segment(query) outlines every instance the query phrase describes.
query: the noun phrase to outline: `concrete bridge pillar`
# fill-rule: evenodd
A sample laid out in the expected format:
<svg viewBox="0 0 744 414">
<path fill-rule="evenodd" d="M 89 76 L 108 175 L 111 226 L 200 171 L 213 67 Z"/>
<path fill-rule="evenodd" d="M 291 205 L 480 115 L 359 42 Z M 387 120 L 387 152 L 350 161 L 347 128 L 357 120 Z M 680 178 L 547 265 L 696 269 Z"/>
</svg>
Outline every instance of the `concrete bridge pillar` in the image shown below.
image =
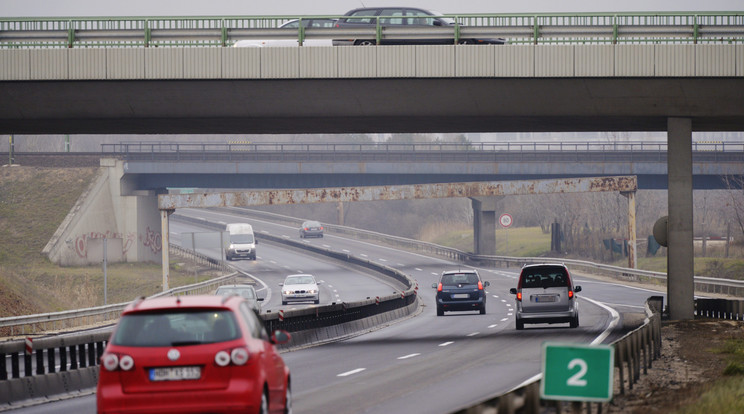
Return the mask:
<svg viewBox="0 0 744 414">
<path fill-rule="evenodd" d="M 80 198 L 42 252 L 53 262 L 65 266 L 76 266 L 100 263 L 103 259 L 101 249 L 96 248 L 104 237 L 112 241 L 107 252 L 109 261 L 142 262 L 160 263 L 162 256 L 161 225 L 156 191 L 130 191 L 122 180 L 124 172 L 124 161 L 102 158 L 99 176 Z M 115 252 L 112 247 L 122 249 Z"/>
<path fill-rule="evenodd" d="M 686 320 L 694 318 L 694 256 L 693 233 L 692 139 L 691 118 L 668 118 L 668 249 L 668 303 L 670 320 Z"/>
<path fill-rule="evenodd" d="M 473 210 L 474 244 L 474 253 L 485 255 L 496 255 L 496 238 L 495 234 L 496 224 L 496 203 L 503 197 L 479 197 L 477 198 L 471 198 L 471 202 Z"/>
</svg>

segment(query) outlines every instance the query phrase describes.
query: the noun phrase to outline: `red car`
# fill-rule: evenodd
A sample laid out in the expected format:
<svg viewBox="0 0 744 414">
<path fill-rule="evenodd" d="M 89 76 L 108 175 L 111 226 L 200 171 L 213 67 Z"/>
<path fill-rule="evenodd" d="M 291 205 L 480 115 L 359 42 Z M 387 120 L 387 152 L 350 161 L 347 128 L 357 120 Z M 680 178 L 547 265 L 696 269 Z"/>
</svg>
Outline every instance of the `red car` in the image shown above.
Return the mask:
<svg viewBox="0 0 744 414">
<path fill-rule="evenodd" d="M 198 413 L 208 412 L 231 413 L 291 413 L 290 371 L 273 345 L 289 342 L 288 332 L 278 331 L 269 336 L 261 320 L 242 297 L 234 296 L 188 296 L 139 299 L 127 306 L 113 332 L 101 360 L 101 366 L 97 388 L 97 413 Z"/>
</svg>

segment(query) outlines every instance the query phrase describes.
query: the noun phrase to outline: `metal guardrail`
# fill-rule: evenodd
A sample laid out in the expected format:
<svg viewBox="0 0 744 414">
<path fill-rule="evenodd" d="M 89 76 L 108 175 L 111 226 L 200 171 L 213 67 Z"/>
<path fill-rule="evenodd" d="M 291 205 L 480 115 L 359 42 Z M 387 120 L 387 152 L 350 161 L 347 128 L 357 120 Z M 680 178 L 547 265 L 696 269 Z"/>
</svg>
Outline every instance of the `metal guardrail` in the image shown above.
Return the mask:
<svg viewBox="0 0 744 414">
<path fill-rule="evenodd" d="M 583 142 L 525 142 L 437 143 L 228 143 L 127 142 L 112 144 L 102 144 L 101 156 L 117 157 L 130 161 L 172 162 L 177 161 L 274 161 L 278 162 L 295 161 L 344 161 L 373 162 L 378 161 L 425 162 L 517 162 L 550 160 L 564 162 L 590 161 L 601 162 L 667 162 L 667 142 L 634 141 L 618 143 L 587 141 Z M 744 142 L 703 141 L 693 143 L 693 162 L 744 162 Z"/>
<path fill-rule="evenodd" d="M 369 38 L 378 41 L 391 38 L 451 37 L 454 45 L 462 38 L 506 38 L 509 43 L 544 44 L 566 44 L 677 43 L 686 44 L 707 43 L 730 44 L 744 42 L 744 12 L 668 12 L 664 13 L 570 13 L 508 14 L 453 14 L 442 16 L 456 21 L 456 26 L 395 27 L 387 28 L 379 23 L 388 16 L 371 17 L 378 20 L 376 26 L 361 28 L 314 28 L 278 29 L 280 25 L 290 20 L 315 18 L 334 19 L 342 16 L 245 16 L 105 17 L 19 18 L 0 18 L 0 47 L 4 48 L 185 47 L 197 46 L 227 47 L 242 39 L 297 39 L 301 44 L 305 39 L 320 38 Z"/>
<path fill-rule="evenodd" d="M 624 394 L 626 385 L 630 390 L 640 378 L 641 373 L 647 374 L 647 369 L 652 366 L 652 362 L 661 356 L 661 297 L 650 297 L 646 302 L 645 312 L 647 317 L 642 325 L 611 344 L 615 349 L 615 357 L 614 366 L 618 373 L 617 387 L 613 386 L 613 395 Z M 602 412 L 607 403 L 588 403 L 545 400 L 540 399 L 540 384 L 541 378 L 500 395 L 494 396 L 454 412 L 458 414 L 491 413 L 496 412 L 536 414 L 544 412 L 546 407 L 552 407 L 558 413 L 566 412 L 563 408 L 563 404 L 570 404 L 571 412 L 578 413 L 585 409 L 587 413 Z M 598 406 L 597 410 L 593 410 L 593 406 Z"/>
<path fill-rule="evenodd" d="M 460 152 L 465 153 L 469 152 L 518 153 L 522 152 L 579 153 L 595 152 L 666 153 L 668 149 L 667 141 L 638 140 L 621 142 L 593 141 L 496 142 L 419 142 L 415 143 L 371 142 L 354 143 L 348 142 L 248 142 L 192 142 L 146 141 L 107 143 L 101 144 L 101 152 L 105 154 L 180 153 L 270 152 L 289 153 L 348 153 L 371 152 L 397 153 L 402 152 L 432 152 L 441 153 Z M 692 141 L 692 152 L 744 152 L 744 142 L 736 141 Z"/>
</svg>

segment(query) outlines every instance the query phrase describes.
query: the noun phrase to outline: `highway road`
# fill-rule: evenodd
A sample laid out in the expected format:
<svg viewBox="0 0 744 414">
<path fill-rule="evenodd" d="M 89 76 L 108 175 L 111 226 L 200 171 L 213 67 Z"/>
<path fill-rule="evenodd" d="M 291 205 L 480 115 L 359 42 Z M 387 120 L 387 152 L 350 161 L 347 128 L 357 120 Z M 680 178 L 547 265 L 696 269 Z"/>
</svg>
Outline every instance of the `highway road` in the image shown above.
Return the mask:
<svg viewBox="0 0 744 414">
<path fill-rule="evenodd" d="M 368 258 L 402 270 L 418 281 L 422 310 L 415 316 L 339 342 L 283 353 L 284 358 L 293 375 L 294 413 L 371 413 L 410 412 L 447 413 L 508 390 L 535 377 L 540 372 L 541 344 L 545 341 L 594 343 L 609 342 L 623 333 L 623 313 L 640 313 L 646 299 L 659 292 L 581 277 L 574 277 L 583 290 L 580 294 L 580 327 L 572 330 L 567 324 L 545 325 L 527 325 L 523 331 L 515 331 L 514 298 L 507 290 L 516 286 L 517 269 L 478 269 L 484 280 L 490 281 L 486 315 L 475 312 L 446 313 L 443 317 L 436 317 L 432 285 L 443 270 L 463 266 L 448 261 L 327 234 L 324 238 L 301 240 Z M 350 300 L 389 293 L 394 287 L 387 282 L 321 259 L 261 242 L 258 248 L 258 260 L 231 262 L 238 268 L 262 280 L 267 298 L 263 311 L 281 309 L 277 283 L 289 272 L 301 271 L 315 274 L 324 281 L 321 304 L 336 300 Z M 296 228 L 261 221 L 240 219 L 223 212 L 204 210 L 177 212 L 221 222 L 246 221 L 252 223 L 256 232 L 265 232 L 300 240 Z M 94 395 L 85 395 L 17 410 L 24 413 L 95 413 Z M 190 226 L 171 219 L 172 242 L 179 236 L 177 232 L 194 231 Z M 310 303 L 290 306 L 315 306 Z"/>
</svg>

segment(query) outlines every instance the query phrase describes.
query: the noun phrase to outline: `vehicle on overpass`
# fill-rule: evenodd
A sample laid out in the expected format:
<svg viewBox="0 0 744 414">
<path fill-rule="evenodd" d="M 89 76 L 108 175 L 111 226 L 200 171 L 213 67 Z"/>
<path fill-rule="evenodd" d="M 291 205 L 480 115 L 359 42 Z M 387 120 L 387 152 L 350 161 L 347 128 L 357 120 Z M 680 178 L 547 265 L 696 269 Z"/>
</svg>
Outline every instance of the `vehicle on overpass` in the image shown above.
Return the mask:
<svg viewBox="0 0 744 414">
<path fill-rule="evenodd" d="M 96 391 L 97 413 L 122 412 L 225 412 L 278 413 L 291 412 L 290 371 L 274 345 L 288 342 L 290 337 L 287 332 L 278 330 L 269 335 L 259 317 L 242 297 L 209 295 L 166 297 L 150 299 L 141 298 L 128 305 L 114 329 L 101 359 L 102 364 Z"/>
<path fill-rule="evenodd" d="M 516 330 L 522 330 L 525 323 L 569 323 L 571 328 L 579 327 L 579 309 L 575 293 L 581 292 L 581 286 L 574 286 L 567 267 L 563 264 L 531 264 L 523 267 L 520 273 L 517 288 L 511 288 L 510 293 L 516 295 Z"/>
<path fill-rule="evenodd" d="M 294 34 L 295 38 L 256 39 L 246 39 L 237 41 L 232 47 L 290 47 L 299 46 L 299 33 L 300 23 L 304 29 L 325 28 L 333 28 L 335 24 L 336 20 L 327 18 L 310 18 L 306 19 L 293 19 L 280 25 L 278 29 L 287 29 L 288 34 Z M 316 38 L 303 39 L 302 46 L 332 46 L 332 39 Z"/>
<path fill-rule="evenodd" d="M 422 28 L 433 27 L 449 27 L 456 26 L 455 20 L 445 17 L 442 13 L 418 8 L 406 7 L 372 7 L 370 8 L 359 8 L 348 11 L 344 16 L 338 19 L 335 25 L 338 28 L 352 29 L 357 28 L 370 28 L 379 27 L 383 30 L 400 27 L 407 27 L 411 28 L 418 27 Z M 453 38 L 447 35 L 446 37 L 412 38 L 384 38 L 379 44 L 400 45 L 453 44 Z M 371 38 L 356 38 L 334 39 L 332 44 L 337 46 L 348 45 L 376 45 L 377 39 Z M 504 44 L 506 39 L 496 38 L 460 38 L 459 44 Z"/>
<path fill-rule="evenodd" d="M 436 295 L 436 302 L 437 316 L 443 316 L 445 311 L 479 311 L 480 314 L 486 314 L 486 291 L 483 289 L 491 284 L 487 281 L 482 281 L 476 269 L 465 269 L 463 270 L 451 270 L 443 272 L 438 283 L 435 283 L 431 286 L 437 290 Z"/>
</svg>

